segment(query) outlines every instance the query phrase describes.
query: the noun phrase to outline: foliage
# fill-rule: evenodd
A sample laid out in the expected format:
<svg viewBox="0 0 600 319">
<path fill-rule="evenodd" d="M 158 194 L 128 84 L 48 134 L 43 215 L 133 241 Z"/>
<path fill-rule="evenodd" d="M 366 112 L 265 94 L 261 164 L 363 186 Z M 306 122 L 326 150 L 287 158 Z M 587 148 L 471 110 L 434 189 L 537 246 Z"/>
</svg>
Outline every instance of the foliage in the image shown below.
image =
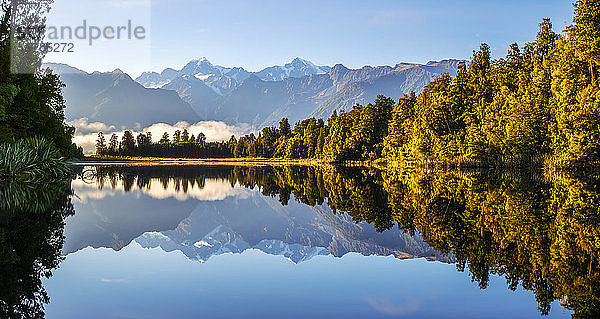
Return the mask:
<svg viewBox="0 0 600 319">
<path fill-rule="evenodd" d="M 66 217 L 75 213 L 69 196 L 71 192 L 69 178 L 51 184 L 39 185 L 35 187 L 18 183 L 4 184 L 0 185 L 0 270 L 2 274 L 0 278 L 0 318 L 44 318 L 44 305 L 51 301 L 42 284 L 42 278 L 49 278 L 62 259 L 61 252 L 64 239 L 63 233 Z"/>
<path fill-rule="evenodd" d="M 16 13 L 16 21 L 22 19 L 31 25 L 36 25 L 44 21 L 43 15 L 51 1 L 46 0 L 33 4 L 20 4 L 17 10 L 11 11 L 11 5 L 6 1 L 2 1 L 2 12 L 0 16 L 0 143 L 10 142 L 16 139 L 41 136 L 52 142 L 64 157 L 77 157 L 82 155 L 82 151 L 71 141 L 75 129 L 64 123 L 64 114 L 65 102 L 62 96 L 62 89 L 64 85 L 57 75 L 41 68 L 41 61 L 44 54 L 38 49 L 39 39 L 33 39 L 33 43 L 15 43 L 11 37 L 11 13 Z M 20 46 L 16 52 L 11 48 L 11 44 Z"/>
<path fill-rule="evenodd" d="M 32 184 L 39 184 L 61 179 L 70 176 L 70 170 L 57 148 L 44 138 L 29 138 L 16 141 L 13 143 L 6 143 L 0 144 L 0 180 L 4 183 L 11 183 L 16 182 Z"/>
</svg>

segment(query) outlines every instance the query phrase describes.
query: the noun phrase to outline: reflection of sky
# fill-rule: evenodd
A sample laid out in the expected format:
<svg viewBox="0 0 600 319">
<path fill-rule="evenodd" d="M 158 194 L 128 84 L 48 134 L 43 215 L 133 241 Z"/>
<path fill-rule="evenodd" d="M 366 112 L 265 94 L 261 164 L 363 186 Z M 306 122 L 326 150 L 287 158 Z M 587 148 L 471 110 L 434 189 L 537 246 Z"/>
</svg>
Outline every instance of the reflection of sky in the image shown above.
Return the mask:
<svg viewBox="0 0 600 319">
<path fill-rule="evenodd" d="M 47 318 L 94 318 L 338 318 L 376 318 L 381 317 L 428 318 L 538 318 L 537 304 L 532 293 L 520 290 L 512 293 L 501 278 L 493 276 L 489 288 L 483 291 L 470 281 L 467 274 L 457 272 L 454 265 L 422 260 L 399 260 L 392 257 L 366 257 L 352 253 L 340 258 L 329 256 L 319 256 L 300 264 L 295 264 L 280 256 L 272 256 L 256 250 L 248 250 L 241 254 L 228 254 L 213 257 L 204 264 L 189 261 L 181 252 L 166 253 L 159 249 L 144 249 L 134 242 L 119 252 L 104 248 L 98 249 L 87 248 L 68 256 L 51 279 L 45 281 L 45 286 L 52 300 L 47 307 Z M 555 301 L 550 318 L 568 317 Z"/>
</svg>

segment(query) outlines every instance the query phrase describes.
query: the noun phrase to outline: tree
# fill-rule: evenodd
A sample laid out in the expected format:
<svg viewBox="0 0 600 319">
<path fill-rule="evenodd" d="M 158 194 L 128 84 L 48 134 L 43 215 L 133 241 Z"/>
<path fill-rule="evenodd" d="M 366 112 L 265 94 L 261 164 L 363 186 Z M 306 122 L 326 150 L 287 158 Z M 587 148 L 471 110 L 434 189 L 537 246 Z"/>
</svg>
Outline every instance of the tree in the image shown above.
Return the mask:
<svg viewBox="0 0 600 319">
<path fill-rule="evenodd" d="M 119 144 L 117 135 L 113 133 L 110 138 L 109 140 L 108 151 L 112 154 L 110 155 L 114 155 L 118 154 L 119 150 Z"/>
<path fill-rule="evenodd" d="M 291 128 L 289 122 L 287 118 L 284 118 L 280 121 L 279 126 L 279 134 L 282 136 L 286 137 L 291 134 Z"/>
<path fill-rule="evenodd" d="M 169 144 L 170 142 L 169 138 L 169 134 L 167 132 L 163 132 L 165 133 L 162 136 L 161 141 L 160 139 L 159 143 L 164 144 Z"/>
<path fill-rule="evenodd" d="M 107 150 L 106 141 L 104 136 L 102 132 L 98 132 L 98 137 L 96 141 L 96 155 L 97 155 L 101 156 L 106 154 Z"/>
<path fill-rule="evenodd" d="M 181 142 L 181 132 L 180 130 L 176 130 L 174 134 L 173 135 L 173 144 L 177 144 Z"/>
<path fill-rule="evenodd" d="M 136 138 L 136 140 L 138 147 L 140 147 L 147 146 L 151 144 L 150 140 L 149 140 L 147 135 L 140 132 Z"/>
<path fill-rule="evenodd" d="M 136 145 L 135 139 L 131 131 L 127 130 L 126 130 L 123 135 L 120 147 L 122 152 L 126 155 L 132 155 Z"/>
<path fill-rule="evenodd" d="M 63 156 L 80 156 L 77 146 L 71 142 L 75 129 L 65 124 L 64 117 L 65 102 L 62 95 L 63 84 L 57 75 L 46 69 L 42 69 L 43 50 L 40 49 L 42 44 L 42 32 L 36 27 L 45 25 L 45 16 L 49 9 L 52 1 L 43 0 L 27 3 L 22 1 L 18 2 L 18 8 L 13 7 L 17 2 L 2 1 L 0 21 L 0 143 L 31 137 L 44 137 L 52 142 L 60 151 Z M 18 31 L 12 28 L 21 25 L 36 26 L 35 32 L 31 36 L 17 42 L 11 37 Z"/>
<path fill-rule="evenodd" d="M 182 132 L 181 138 L 182 142 L 186 143 L 189 142 L 189 133 L 186 128 L 185 130 L 184 128 L 183 134 Z"/>
<path fill-rule="evenodd" d="M 196 140 L 197 143 L 201 144 L 205 144 L 206 142 L 206 137 L 204 133 L 200 132 L 197 137 Z"/>
<path fill-rule="evenodd" d="M 600 159 L 600 84 L 598 78 L 598 72 L 600 52 L 600 2 L 592 0 L 580 0 L 575 3 L 574 25 L 568 28 L 565 37 L 557 42 L 556 57 L 553 63 L 552 94 L 552 102 L 556 111 L 556 125 L 552 135 L 552 146 L 555 156 L 559 161 L 569 165 L 592 163 Z"/>
</svg>

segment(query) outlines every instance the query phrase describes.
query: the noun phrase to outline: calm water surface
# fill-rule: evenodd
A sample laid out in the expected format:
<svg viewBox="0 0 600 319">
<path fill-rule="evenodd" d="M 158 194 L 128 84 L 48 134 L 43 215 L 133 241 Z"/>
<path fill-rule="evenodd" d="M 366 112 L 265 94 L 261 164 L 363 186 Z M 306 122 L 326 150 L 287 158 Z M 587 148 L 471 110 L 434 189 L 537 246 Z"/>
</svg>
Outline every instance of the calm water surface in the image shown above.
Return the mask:
<svg viewBox="0 0 600 319">
<path fill-rule="evenodd" d="M 548 181 L 542 177 L 482 176 L 475 174 L 411 174 L 335 168 L 263 167 L 117 166 L 76 167 L 78 175 L 67 187 L 54 186 L 44 190 L 13 190 L 26 197 L 25 202 L 43 201 L 33 208 L 13 203 L 12 209 L 44 213 L 47 220 L 36 219 L 7 221 L 25 229 L 5 236 L 4 245 L 28 257 L 11 263 L 3 287 L 19 287 L 1 295 L 4 312 L 45 314 L 46 318 L 201 318 L 528 318 L 569 318 L 574 314 L 592 314 L 597 298 L 598 269 L 595 244 L 597 222 L 580 215 L 598 208 L 588 184 L 573 180 Z M 36 220 L 36 226 L 23 226 Z"/>
</svg>

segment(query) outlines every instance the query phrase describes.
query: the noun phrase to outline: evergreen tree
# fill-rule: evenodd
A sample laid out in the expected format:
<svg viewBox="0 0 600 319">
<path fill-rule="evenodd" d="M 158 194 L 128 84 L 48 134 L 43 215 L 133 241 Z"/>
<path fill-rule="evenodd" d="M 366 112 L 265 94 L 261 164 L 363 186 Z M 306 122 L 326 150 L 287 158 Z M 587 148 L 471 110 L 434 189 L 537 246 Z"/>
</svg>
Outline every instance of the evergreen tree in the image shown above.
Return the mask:
<svg viewBox="0 0 600 319">
<path fill-rule="evenodd" d="M 284 118 L 280 121 L 279 126 L 279 134 L 282 136 L 286 137 L 290 135 L 291 133 L 291 128 L 289 122 L 287 118 Z"/>
<path fill-rule="evenodd" d="M 117 135 L 113 133 L 110 138 L 109 141 L 108 150 L 111 155 L 117 155 L 119 151 L 119 144 Z"/>
<path fill-rule="evenodd" d="M 556 127 L 552 135 L 552 145 L 555 157 L 560 161 L 566 164 L 589 163 L 598 161 L 600 156 L 600 90 L 598 78 L 600 31 L 600 1 L 594 0 L 580 0 L 575 2 L 575 10 L 574 25 L 568 28 L 565 37 L 557 42 L 557 51 L 552 74 L 552 102 L 555 106 L 556 112 Z"/>
<path fill-rule="evenodd" d="M 98 132 L 98 137 L 96 141 L 96 155 L 97 155 L 101 156 L 106 154 L 107 150 L 106 141 L 104 136 L 102 132 Z"/>
<path fill-rule="evenodd" d="M 201 144 L 205 144 L 206 142 L 206 137 L 204 133 L 200 132 L 197 137 L 196 140 L 197 143 Z"/>
<path fill-rule="evenodd" d="M 180 130 L 176 130 L 174 134 L 173 135 L 173 143 L 176 144 L 180 143 L 181 141 L 181 132 Z"/>
<path fill-rule="evenodd" d="M 170 142 L 169 138 L 169 134 L 167 132 L 163 132 L 165 133 L 163 134 L 161 140 L 158 142 L 161 144 L 169 144 Z"/>
<path fill-rule="evenodd" d="M 56 74 L 47 69 L 42 69 L 42 61 L 44 57 L 42 46 L 42 34 L 36 33 L 38 26 L 45 26 L 45 16 L 53 2 L 49 0 L 41 0 L 33 2 L 14 2 L 2 1 L 1 5 L 0 26 L 0 143 L 31 137 L 44 137 L 57 147 L 64 156 L 79 156 L 83 155 L 72 141 L 75 129 L 65 124 L 64 110 L 66 105 L 62 95 L 62 89 L 64 85 Z M 13 28 L 20 25 L 36 26 L 36 30 L 30 29 L 31 35 L 17 42 L 12 37 L 18 31 Z M 18 9 L 12 6 L 19 4 Z"/>
<path fill-rule="evenodd" d="M 120 144 L 121 152 L 125 155 L 132 155 L 136 145 L 135 139 L 131 131 L 127 130 L 123 134 L 122 138 L 121 145 Z"/>
<path fill-rule="evenodd" d="M 185 130 L 182 133 L 181 138 L 182 142 L 186 143 L 189 142 L 189 131 L 188 133 L 187 129 L 183 129 Z"/>
</svg>

